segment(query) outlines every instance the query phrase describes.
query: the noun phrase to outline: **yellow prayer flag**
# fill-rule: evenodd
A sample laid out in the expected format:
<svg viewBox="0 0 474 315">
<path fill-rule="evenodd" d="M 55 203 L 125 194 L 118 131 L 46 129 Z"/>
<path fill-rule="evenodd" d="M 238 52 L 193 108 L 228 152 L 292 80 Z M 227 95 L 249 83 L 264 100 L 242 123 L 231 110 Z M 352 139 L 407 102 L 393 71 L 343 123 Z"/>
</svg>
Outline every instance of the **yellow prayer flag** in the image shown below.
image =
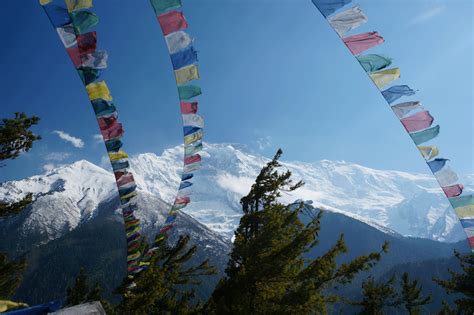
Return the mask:
<svg viewBox="0 0 474 315">
<path fill-rule="evenodd" d="M 455 208 L 455 211 L 456 213 L 460 219 L 467 218 L 474 218 L 474 205 L 467 205 L 467 206 Z"/>
<path fill-rule="evenodd" d="M 433 158 L 439 154 L 439 151 L 437 147 L 435 146 L 417 146 L 422 156 L 427 160 L 429 160 Z"/>
<path fill-rule="evenodd" d="M 400 77 L 400 69 L 398 68 L 391 68 L 393 69 L 389 69 L 375 72 L 369 74 L 370 77 L 379 89 L 383 88 L 385 86 Z"/>
<path fill-rule="evenodd" d="M 39 2 L 41 5 L 45 5 L 49 4 L 52 0 L 39 0 Z"/>
<path fill-rule="evenodd" d="M 95 83 L 91 83 L 85 87 L 87 91 L 90 100 L 102 99 L 104 100 L 111 101 L 112 99 L 110 92 L 105 82 L 106 81 L 102 81 Z"/>
<path fill-rule="evenodd" d="M 19 303 L 8 300 L 0 300 L 0 312 L 5 312 L 12 309 L 23 308 L 28 307 L 28 304 L 23 303 Z"/>
<path fill-rule="evenodd" d="M 134 191 L 130 193 L 120 197 L 121 200 L 125 200 L 133 197 L 137 195 L 137 193 L 138 192 Z"/>
<path fill-rule="evenodd" d="M 126 152 L 122 151 L 117 151 L 119 152 L 110 152 L 109 155 L 109 159 L 112 161 L 116 161 L 124 158 L 128 158 L 128 154 Z"/>
<path fill-rule="evenodd" d="M 86 9 L 92 7 L 92 0 L 65 0 L 69 13 L 70 12 L 82 9 Z"/>
<path fill-rule="evenodd" d="M 202 139 L 203 135 L 203 134 L 202 130 L 200 130 L 196 132 L 191 134 L 184 137 L 184 143 L 187 145 L 192 143 L 198 140 Z"/>
<path fill-rule="evenodd" d="M 175 70 L 175 76 L 177 84 L 182 84 L 192 80 L 199 79 L 199 74 L 197 65 L 193 64 L 188 66 Z"/>
</svg>

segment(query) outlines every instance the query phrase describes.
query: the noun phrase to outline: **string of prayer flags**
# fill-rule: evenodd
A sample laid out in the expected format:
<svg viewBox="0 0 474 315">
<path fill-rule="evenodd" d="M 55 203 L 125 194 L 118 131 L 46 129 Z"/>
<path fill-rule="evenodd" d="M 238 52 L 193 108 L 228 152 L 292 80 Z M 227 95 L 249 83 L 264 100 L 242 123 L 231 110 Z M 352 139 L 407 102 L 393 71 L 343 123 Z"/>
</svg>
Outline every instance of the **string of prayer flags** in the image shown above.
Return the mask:
<svg viewBox="0 0 474 315">
<path fill-rule="evenodd" d="M 197 52 L 193 46 L 193 38 L 183 30 L 188 28 L 188 23 L 183 13 L 176 10 L 182 7 L 181 0 L 150 0 L 165 39 L 174 73 L 180 102 L 179 106 L 183 121 L 184 151 L 183 172 L 177 194 L 164 225 L 160 230 L 155 239 L 155 246 L 167 237 L 167 232 L 172 228 L 177 216 L 177 211 L 183 209 L 191 202 L 188 190 L 193 184 L 190 180 L 194 177 L 193 172 L 199 168 L 202 157 L 198 154 L 203 148 L 202 142 L 204 122 L 203 118 L 197 114 L 198 110 L 198 102 L 192 99 L 202 94 L 201 87 L 187 83 L 200 78 L 197 62 L 198 62 Z M 145 257 L 150 257 L 154 250 L 153 246 L 145 255 Z"/>
<path fill-rule="evenodd" d="M 119 120 L 116 106 L 112 102 L 112 97 L 105 80 L 97 81 L 102 71 L 107 68 L 108 55 L 106 51 L 97 51 L 97 34 L 93 29 L 99 22 L 97 15 L 88 9 L 92 7 L 92 0 L 65 0 L 61 5 L 59 0 L 46 1 L 40 0 L 41 5 L 58 35 L 73 63 L 90 99 L 104 142 L 114 174 L 121 204 L 127 242 L 127 273 L 133 280 L 133 275 L 141 271 L 144 267 L 141 263 L 142 254 L 139 250 L 142 239 L 140 229 L 140 221 L 134 214 L 137 208 L 135 201 L 137 186 L 130 168 L 128 154 L 121 150 L 123 144 L 121 140 L 124 132 L 123 127 Z"/>
<path fill-rule="evenodd" d="M 369 32 L 343 37 L 346 33 L 368 21 L 367 17 L 362 11 L 358 5 L 340 12 L 336 12 L 350 2 L 350 0 L 311 0 L 315 6 L 326 19 L 328 23 L 339 36 L 369 77 L 377 87 L 386 101 L 409 135 L 427 164 L 451 204 L 462 224 L 472 251 L 474 252 L 474 195 L 463 192 L 464 186 L 460 183 L 457 174 L 451 170 L 447 164 L 448 158 L 436 158 L 439 154 L 438 148 L 433 145 L 421 145 L 437 137 L 440 131 L 440 125 L 432 126 L 434 118 L 429 111 L 424 109 L 419 101 L 409 101 L 393 105 L 390 105 L 402 97 L 407 97 L 415 95 L 416 91 L 406 85 L 393 85 L 382 91 L 379 90 L 390 84 L 395 80 L 400 78 L 400 72 L 399 68 L 385 69 L 392 64 L 392 59 L 379 54 L 359 55 L 363 52 L 384 42 L 384 38 L 376 32 Z"/>
</svg>

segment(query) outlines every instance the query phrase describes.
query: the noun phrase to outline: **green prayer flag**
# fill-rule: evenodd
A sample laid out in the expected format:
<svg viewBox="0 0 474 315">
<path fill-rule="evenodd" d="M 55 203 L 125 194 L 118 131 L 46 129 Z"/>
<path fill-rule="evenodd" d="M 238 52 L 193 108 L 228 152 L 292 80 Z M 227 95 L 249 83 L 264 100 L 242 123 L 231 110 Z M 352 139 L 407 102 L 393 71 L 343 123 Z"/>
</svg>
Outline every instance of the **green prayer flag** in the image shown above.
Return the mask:
<svg viewBox="0 0 474 315">
<path fill-rule="evenodd" d="M 83 10 L 84 11 L 71 12 L 70 16 L 71 16 L 72 23 L 76 34 L 83 34 L 89 32 L 92 28 L 98 24 L 99 20 L 98 16 L 92 12 L 91 11 Z"/>
<path fill-rule="evenodd" d="M 169 10 L 173 9 L 177 9 L 181 7 L 181 0 L 150 0 L 152 6 L 157 16 L 164 13 Z"/>
<path fill-rule="evenodd" d="M 440 126 L 436 124 L 436 126 L 417 132 L 411 133 L 409 134 L 416 145 L 418 145 L 428 141 L 434 138 L 438 135 L 440 130 Z"/>
<path fill-rule="evenodd" d="M 367 54 L 369 55 L 364 55 L 356 56 L 357 59 L 366 72 L 370 73 L 376 71 L 384 69 L 392 63 L 392 61 L 390 58 L 375 54 Z"/>
<path fill-rule="evenodd" d="M 462 196 L 450 198 L 449 199 L 450 202 L 454 209 L 455 208 L 465 207 L 467 206 L 474 205 L 474 194 L 472 194 L 470 195 Z"/>
<path fill-rule="evenodd" d="M 91 68 L 80 68 L 76 71 L 78 71 L 80 77 L 85 85 L 87 85 L 93 82 L 98 78 L 99 78 L 100 70 Z"/>
<path fill-rule="evenodd" d="M 192 98 L 201 94 L 201 89 L 199 86 L 191 85 L 188 85 L 184 86 L 178 86 L 178 91 L 180 100 L 188 100 Z"/>
</svg>

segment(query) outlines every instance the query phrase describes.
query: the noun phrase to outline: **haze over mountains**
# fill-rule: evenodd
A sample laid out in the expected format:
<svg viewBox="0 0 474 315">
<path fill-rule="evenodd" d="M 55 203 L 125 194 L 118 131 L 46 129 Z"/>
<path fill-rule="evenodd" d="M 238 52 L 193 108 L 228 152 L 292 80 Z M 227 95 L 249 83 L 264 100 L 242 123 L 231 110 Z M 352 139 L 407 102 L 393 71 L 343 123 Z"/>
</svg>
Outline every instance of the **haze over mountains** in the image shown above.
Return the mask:
<svg viewBox="0 0 474 315">
<path fill-rule="evenodd" d="M 283 166 L 291 170 L 296 179 L 304 179 L 305 187 L 281 198 L 286 202 L 292 202 L 297 199 L 312 200 L 314 206 L 345 214 L 385 231 L 390 230 L 403 235 L 451 242 L 462 240 L 465 236 L 455 215 L 433 177 L 429 175 L 377 170 L 341 161 L 323 160 L 315 163 L 283 162 Z M 44 243 L 76 228 L 96 215 L 99 203 L 115 197 L 117 193 L 111 173 L 87 161 L 83 160 L 53 170 L 43 175 L 34 176 L 18 181 L 7 182 L 0 185 L 0 199 L 14 200 L 31 191 L 37 198 L 28 213 L 6 223 L 19 229 L 22 238 L 28 239 L 33 234 L 39 243 Z M 184 211 L 212 230 L 230 239 L 241 215 L 239 200 L 249 189 L 260 169 L 269 159 L 251 154 L 231 144 L 205 144 L 202 168 L 195 177 L 192 202 Z M 181 169 L 182 147 L 178 146 L 164 151 L 160 156 L 148 152 L 132 157 L 131 162 L 137 184 L 143 193 L 153 195 L 168 203 L 172 201 L 178 187 Z M 463 179 L 467 190 L 474 190 L 472 174 Z M 146 215 L 142 218 L 144 225 L 157 227 L 158 223 Z"/>
</svg>

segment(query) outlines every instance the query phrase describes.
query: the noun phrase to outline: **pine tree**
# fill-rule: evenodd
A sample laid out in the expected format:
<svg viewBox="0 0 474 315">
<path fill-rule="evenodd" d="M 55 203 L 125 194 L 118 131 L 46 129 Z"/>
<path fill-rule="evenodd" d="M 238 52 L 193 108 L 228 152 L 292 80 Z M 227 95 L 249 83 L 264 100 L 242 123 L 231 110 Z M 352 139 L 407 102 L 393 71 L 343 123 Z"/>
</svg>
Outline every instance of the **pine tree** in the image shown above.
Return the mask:
<svg viewBox="0 0 474 315">
<path fill-rule="evenodd" d="M 0 124 L 0 167 L 5 166 L 4 161 L 10 159 L 14 159 L 18 157 L 20 153 L 29 151 L 32 147 L 34 141 L 41 139 L 41 137 L 34 134 L 30 129 L 31 127 L 39 122 L 39 118 L 35 116 L 27 117 L 25 113 L 19 113 L 15 113 L 15 118 L 11 119 L 4 118 Z M 20 201 L 13 203 L 8 203 L 0 200 L 0 218 L 10 216 L 18 213 L 32 202 L 32 195 L 28 194 Z"/>
<path fill-rule="evenodd" d="M 362 294 L 363 296 L 361 301 L 350 303 L 353 305 L 362 306 L 362 309 L 359 314 L 366 315 L 380 315 L 384 314 L 384 309 L 391 307 L 397 307 L 400 303 L 398 300 L 398 295 L 396 289 L 392 286 L 395 280 L 395 276 L 393 276 L 386 282 L 376 281 L 371 277 L 367 278 L 362 284 Z"/>
<path fill-rule="evenodd" d="M 101 300 L 101 287 L 97 284 L 92 288 L 89 287 L 87 276 L 84 268 L 81 268 L 77 277 L 76 278 L 74 286 L 67 288 L 66 303 L 67 306 L 71 306 L 80 304 L 88 302 L 99 301 Z"/>
<path fill-rule="evenodd" d="M 20 153 L 28 151 L 32 146 L 34 141 L 38 140 L 41 138 L 33 133 L 28 129 L 39 122 L 39 118 L 35 116 L 28 117 L 23 113 L 15 113 L 15 118 L 11 119 L 2 119 L 2 123 L 0 123 L 0 167 L 4 166 L 3 161 L 10 159 L 15 159 Z M 22 273 L 26 267 L 26 263 L 23 259 L 15 261 L 9 259 L 6 254 L 0 252 L 0 299 L 4 299 L 13 295 L 20 284 Z M 8 203 L 0 200 L 0 219 L 11 216 L 18 213 L 32 202 L 32 194 L 27 194 L 22 200 L 12 203 Z"/>
<path fill-rule="evenodd" d="M 35 116 L 28 117 L 25 113 L 19 113 L 18 111 L 13 119 L 4 118 L 0 124 L 0 161 L 17 158 L 20 154 L 20 153 L 29 151 L 32 147 L 34 141 L 41 139 L 41 137 L 34 134 L 30 129 L 31 127 L 39 122 L 39 118 Z"/>
<path fill-rule="evenodd" d="M 195 313 L 202 307 L 193 302 L 194 294 L 194 290 L 189 288 L 194 285 L 198 285 L 201 283 L 198 277 L 215 274 L 216 270 L 210 266 L 208 260 L 206 260 L 196 265 L 190 266 L 189 262 L 196 252 L 197 246 L 189 246 L 190 236 L 181 236 L 175 245 L 169 245 L 166 239 L 160 240 L 155 247 L 147 269 L 141 272 L 133 278 L 133 287 L 129 288 L 132 283 L 130 279 L 126 278 L 123 284 L 117 291 L 123 295 L 122 303 L 118 307 L 119 314 L 188 314 Z"/>
<path fill-rule="evenodd" d="M 447 280 L 439 279 L 432 279 L 438 284 L 444 288 L 448 294 L 454 293 L 462 296 L 454 301 L 457 308 L 457 313 L 462 314 L 474 314 L 474 254 L 461 255 L 459 252 L 455 252 L 455 256 L 458 260 L 463 273 L 457 273 L 449 269 L 449 271 L 451 278 Z"/>
<path fill-rule="evenodd" d="M 7 255 L 0 253 L 0 300 L 5 299 L 10 297 L 14 294 L 20 283 L 21 279 L 22 273 L 26 267 L 26 264 L 24 260 L 13 261 L 8 259 Z"/>
<path fill-rule="evenodd" d="M 361 256 L 346 264 L 337 265 L 336 258 L 347 250 L 342 234 L 335 245 L 321 256 L 314 259 L 306 259 L 302 256 L 317 246 L 322 212 L 312 218 L 306 225 L 300 219 L 304 204 L 297 207 L 281 204 L 278 200 L 282 191 L 291 192 L 304 185 L 301 181 L 293 183 L 290 170 L 279 174 L 281 150 L 278 150 L 274 158 L 260 172 L 248 195 L 240 199 L 244 214 L 236 231 L 234 245 L 226 271 L 226 275 L 218 284 L 206 306 L 206 312 L 213 314 L 310 314 L 327 312 L 327 303 L 335 302 L 337 297 L 326 292 L 335 285 L 349 283 L 358 272 L 368 269 L 380 259 L 381 252 Z"/>
<path fill-rule="evenodd" d="M 432 299 L 431 295 L 424 297 L 422 295 L 422 287 L 418 285 L 417 280 L 410 281 L 408 273 L 405 272 L 402 276 L 401 287 L 401 292 L 400 303 L 403 305 L 410 315 L 417 315 L 421 313 L 420 306 L 426 305 L 432 303 Z"/>
</svg>

